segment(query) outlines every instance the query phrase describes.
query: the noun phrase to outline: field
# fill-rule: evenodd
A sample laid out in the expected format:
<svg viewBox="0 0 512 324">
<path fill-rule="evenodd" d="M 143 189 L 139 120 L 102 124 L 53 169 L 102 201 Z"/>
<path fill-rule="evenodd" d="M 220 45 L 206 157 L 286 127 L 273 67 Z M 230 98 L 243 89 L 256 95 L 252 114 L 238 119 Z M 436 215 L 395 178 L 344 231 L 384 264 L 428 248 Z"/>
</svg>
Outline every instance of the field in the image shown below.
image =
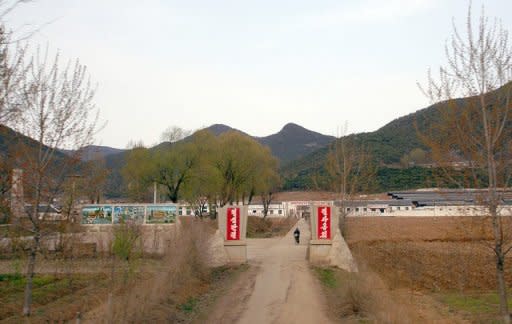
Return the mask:
<svg viewBox="0 0 512 324">
<path fill-rule="evenodd" d="M 346 224 L 346 239 L 357 262 L 379 276 L 391 290 L 407 290 L 427 295 L 447 306 L 451 312 L 458 314 L 464 318 L 474 322 L 487 322 L 497 319 L 498 301 L 495 292 L 495 262 L 493 257 L 490 226 L 489 220 L 477 217 L 443 217 L 431 218 L 365 217 L 363 218 L 348 218 Z M 512 257 L 508 256 L 506 263 L 506 282 L 512 288 Z"/>
<path fill-rule="evenodd" d="M 219 291 L 223 289 L 227 282 L 246 270 L 245 266 L 228 266 L 211 268 L 207 264 L 210 256 L 206 247 L 209 235 L 216 230 L 209 221 L 191 219 L 181 223 L 180 236 L 173 236 L 167 247 L 165 254 L 160 256 L 144 255 L 139 252 L 143 240 L 133 241 L 129 247 L 127 232 L 139 234 L 141 229 L 128 227 L 115 231 L 112 248 L 112 254 L 92 257 L 74 257 L 57 253 L 39 254 L 36 266 L 36 274 L 34 278 L 32 323 L 44 323 L 58 321 L 73 321 L 79 317 L 85 321 L 100 322 L 106 320 L 114 322 L 174 322 L 187 323 L 193 321 L 212 305 Z M 0 323 L 18 323 L 23 321 L 21 314 L 25 284 L 25 277 L 21 274 L 26 267 L 26 260 L 21 251 L 0 261 Z"/>
</svg>

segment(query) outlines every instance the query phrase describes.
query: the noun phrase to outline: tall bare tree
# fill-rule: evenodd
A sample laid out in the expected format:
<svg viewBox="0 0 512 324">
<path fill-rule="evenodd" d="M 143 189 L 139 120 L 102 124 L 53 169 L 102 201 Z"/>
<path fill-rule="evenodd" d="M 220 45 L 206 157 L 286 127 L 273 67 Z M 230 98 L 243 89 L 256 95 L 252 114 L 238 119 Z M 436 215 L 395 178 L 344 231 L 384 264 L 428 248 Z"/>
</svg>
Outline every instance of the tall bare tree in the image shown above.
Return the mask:
<svg viewBox="0 0 512 324">
<path fill-rule="evenodd" d="M 78 149 L 90 143 L 97 128 L 98 111 L 93 102 L 94 90 L 90 83 L 86 67 L 80 64 L 78 60 L 73 64 L 69 63 L 63 69 L 58 54 L 51 58 L 46 49 L 43 53 L 38 50 L 28 66 L 28 72 L 22 83 L 20 101 L 23 108 L 20 122 L 15 125 L 17 131 L 35 140 L 31 141 L 21 139 L 18 144 L 17 156 L 18 162 L 25 171 L 25 183 L 28 187 L 30 208 L 26 210 L 26 229 L 32 231 L 32 242 L 29 255 L 26 275 L 27 279 L 24 299 L 23 314 L 28 317 L 31 313 L 32 295 L 32 285 L 37 254 L 41 246 L 41 239 L 52 232 L 44 223 L 48 208 L 41 210 L 41 206 L 50 206 L 61 190 L 66 176 L 73 172 L 80 160 L 78 156 L 68 157 L 61 153 L 60 149 Z"/>
<path fill-rule="evenodd" d="M 340 135 L 330 146 L 326 161 L 326 170 L 329 177 L 329 188 L 339 194 L 338 198 L 341 204 L 341 210 L 339 224 L 341 232 L 345 232 L 344 223 L 345 225 L 346 210 L 345 206 L 347 201 L 351 200 L 356 193 L 366 192 L 372 189 L 376 179 L 377 168 L 373 162 L 370 154 L 367 148 L 363 145 L 357 142 L 353 136 L 346 136 Z M 345 126 L 345 130 L 340 133 L 342 134 L 346 133 L 347 126 Z"/>
<path fill-rule="evenodd" d="M 508 33 L 497 20 L 491 21 L 485 16 L 483 7 L 478 25 L 474 23 L 470 5 L 468 9 L 465 34 L 460 33 L 454 23 L 452 39 L 445 46 L 447 64 L 439 68 L 439 75 L 435 78 L 429 70 L 427 84 L 419 87 L 432 102 L 445 101 L 441 121 L 433 126 L 430 134 L 421 135 L 432 151 L 433 160 L 445 170 L 445 176 L 462 188 L 472 185 L 486 188 L 485 193 L 477 200 L 486 212 L 492 225 L 494 239 L 491 247 L 494 253 L 496 266 L 497 289 L 500 302 L 500 313 L 504 323 L 510 323 L 510 318 L 507 301 L 507 290 L 504 272 L 506 255 L 512 247 L 507 237 L 509 231 L 505 229 L 504 219 L 501 215 L 500 205 L 503 201 L 503 192 L 500 188 L 510 185 L 512 150 L 511 100 L 512 89 L 512 48 L 509 43 Z M 460 162 L 465 166 L 464 177 L 452 177 L 452 166 Z M 470 97 L 466 100 L 459 100 L 460 97 Z"/>
</svg>

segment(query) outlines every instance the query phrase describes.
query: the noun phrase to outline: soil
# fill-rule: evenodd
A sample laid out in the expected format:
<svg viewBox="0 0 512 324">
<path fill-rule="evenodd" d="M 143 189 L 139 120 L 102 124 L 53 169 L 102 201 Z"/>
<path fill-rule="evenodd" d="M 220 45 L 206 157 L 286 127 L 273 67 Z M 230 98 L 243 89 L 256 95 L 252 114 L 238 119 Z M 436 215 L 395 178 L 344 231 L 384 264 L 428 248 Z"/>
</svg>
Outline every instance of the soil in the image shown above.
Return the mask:
<svg viewBox="0 0 512 324">
<path fill-rule="evenodd" d="M 495 289 L 495 275 L 494 256 L 492 250 L 490 227 L 486 219 L 478 217 L 362 217 L 360 218 L 347 218 L 346 238 L 352 252 L 359 263 L 363 263 L 367 265 L 384 279 L 390 287 L 405 287 L 430 291 L 448 290 L 489 289 Z M 507 267 L 506 280 L 512 286 L 512 267 Z M 505 264 L 512 264 L 512 255 L 509 254 Z"/>
<path fill-rule="evenodd" d="M 310 233 L 307 225 L 302 219 L 298 224 L 301 234 L 301 244 L 295 244 L 293 237 L 293 228 L 285 237 L 278 239 L 248 239 L 248 258 L 251 271 L 234 283 L 233 288 L 219 300 L 213 312 L 208 316 L 208 322 L 213 323 L 331 323 L 326 314 L 326 302 L 317 281 L 312 274 L 306 256 Z"/>
<path fill-rule="evenodd" d="M 435 294 L 452 291 L 489 291 L 495 288 L 493 255 L 487 245 L 490 234 L 488 226 L 478 217 L 439 217 L 435 218 L 397 217 L 363 217 L 346 219 L 346 239 L 362 272 L 376 278 L 371 287 L 378 283 L 380 293 L 374 298 L 392 300 L 392 306 L 384 308 L 400 312 L 404 309 L 393 305 L 407 305 L 407 311 L 418 314 L 420 321 L 459 322 L 460 318 L 447 314 L 445 306 L 433 298 Z M 318 280 L 313 275 L 306 257 L 310 233 L 307 224 L 302 220 L 297 224 L 301 230 L 301 244 L 295 244 L 292 234 L 294 228 L 281 238 L 248 239 L 248 268 L 233 276 L 227 275 L 217 286 L 200 290 L 207 297 L 194 299 L 182 308 L 199 312 L 189 317 L 199 323 L 327 323 L 339 321 L 339 317 L 332 317 L 334 306 L 327 298 Z M 69 309 L 69 317 L 52 317 L 51 313 L 41 314 L 41 319 L 49 318 L 72 319 L 75 313 L 105 300 L 106 287 L 101 287 L 101 294 L 90 286 L 78 291 L 80 298 L 59 299 L 49 305 L 54 315 L 57 309 Z M 37 272 L 58 274 L 73 273 L 108 273 L 110 260 L 94 259 L 73 260 L 73 268 L 68 264 L 50 260 L 38 263 Z M 0 273 L 13 273 L 15 269 L 12 260 L 0 261 Z M 140 272 L 155 268 L 160 261 L 149 259 L 139 266 Z M 507 266 L 507 282 L 512 285 L 512 268 Z M 363 292 L 363 298 L 372 293 L 371 289 Z M 64 302 L 72 299 L 76 302 L 70 306 Z M 511 264 L 512 258 L 508 258 L 506 264 Z"/>
<path fill-rule="evenodd" d="M 485 217 L 459 217 L 364 217 L 347 219 L 346 235 L 347 241 L 357 262 L 379 276 L 392 291 L 409 291 L 415 303 L 442 304 L 460 317 L 473 322 L 491 322 L 498 319 L 498 307 L 491 302 L 486 305 L 481 296 L 496 295 L 495 261 L 492 247 L 490 221 Z M 509 253 L 505 261 L 505 275 L 508 286 L 512 288 L 512 254 Z M 506 236 L 512 233 L 510 226 L 505 232 L 506 241 L 509 245 L 512 241 Z M 484 317 L 478 309 L 475 311 L 476 306 L 487 309 Z M 504 218 L 504 225 L 509 227 L 512 219 Z M 451 305 L 447 300 L 452 300 L 456 297 Z"/>
</svg>

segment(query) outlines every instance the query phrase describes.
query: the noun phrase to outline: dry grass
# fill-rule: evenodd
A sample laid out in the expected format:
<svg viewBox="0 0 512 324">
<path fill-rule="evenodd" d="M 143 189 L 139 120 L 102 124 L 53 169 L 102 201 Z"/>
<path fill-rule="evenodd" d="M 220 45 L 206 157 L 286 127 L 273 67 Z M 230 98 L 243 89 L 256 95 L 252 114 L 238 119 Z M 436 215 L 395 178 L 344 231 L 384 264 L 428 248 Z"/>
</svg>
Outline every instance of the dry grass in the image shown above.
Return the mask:
<svg viewBox="0 0 512 324">
<path fill-rule="evenodd" d="M 378 217 L 346 217 L 346 239 L 349 244 L 358 242 L 385 241 L 465 241 L 486 240 L 492 238 L 492 232 L 490 219 L 481 217 Z M 512 228 L 512 224 L 508 225 Z"/>
<path fill-rule="evenodd" d="M 110 321 L 115 323 L 134 322 L 188 322 L 194 319 L 208 303 L 205 298 L 212 298 L 212 291 L 217 283 L 237 273 L 241 269 L 228 267 L 212 269 L 207 266 L 209 239 L 215 231 L 215 222 L 189 218 L 176 227 L 168 227 L 174 232 L 167 243 L 164 255 L 157 258 L 153 256 L 149 258 L 140 252 L 143 245 L 143 236 L 130 234 L 131 230 L 138 232 L 136 228 L 125 228 L 117 233 L 133 246 L 118 245 L 117 257 L 108 256 L 84 259 L 76 256 L 76 243 L 71 241 L 62 241 L 62 246 L 57 253 L 49 255 L 41 255 L 38 262 L 49 265 L 45 268 L 55 268 L 55 273 L 48 273 L 44 278 L 51 278 L 57 284 L 45 285 L 39 290 L 33 290 L 36 296 L 33 315 L 30 319 L 32 323 L 74 320 L 79 312 L 83 321 L 102 322 Z M 12 303 L 8 311 L 4 311 L 6 304 L 2 303 L 0 314 L 5 313 L 2 317 L 9 317 L 8 322 L 18 322 L 22 320 L 17 315 L 22 306 Z M 1 293 L 2 297 L 21 302 L 22 285 L 19 285 L 21 290 L 16 293 Z M 84 271 L 91 272 L 96 263 L 98 274 L 84 275 L 80 273 L 82 264 L 87 265 Z"/>
<path fill-rule="evenodd" d="M 41 322 L 47 322 L 53 320 L 67 320 L 75 318 L 77 312 L 82 311 L 85 305 L 95 307 L 100 303 L 99 296 L 106 293 L 106 287 L 107 279 L 105 275 L 95 274 L 84 275 L 86 274 L 60 275 L 47 274 L 45 275 L 38 275 L 34 278 L 33 305 L 34 312 L 30 322 L 36 323 Z M 18 323 L 23 321 L 20 316 L 22 307 L 23 297 L 25 282 L 25 278 L 18 274 L 11 274 L 7 275 L 0 275 L 0 319 L 10 323 Z"/>
<path fill-rule="evenodd" d="M 105 298 L 106 304 L 99 309 L 84 316 L 85 319 L 94 320 L 106 318 L 116 323 L 133 322 L 167 322 L 184 321 L 183 315 L 190 317 L 188 311 L 191 306 L 195 297 L 206 292 L 212 279 L 212 270 L 206 265 L 209 238 L 213 234 L 214 229 L 209 222 L 196 219 L 192 219 L 182 223 L 173 235 L 161 260 L 149 271 L 142 273 L 135 271 L 145 261 L 140 259 L 116 260 L 112 267 L 111 288 L 112 293 Z"/>
<path fill-rule="evenodd" d="M 297 218 L 293 217 L 281 218 L 265 218 L 254 216 L 248 216 L 247 238 L 268 238 L 280 236 L 284 236 L 297 222 Z"/>
<path fill-rule="evenodd" d="M 389 290 L 383 281 L 375 274 L 365 269 L 358 273 L 351 273 L 335 268 L 314 268 L 315 273 L 322 283 L 324 292 L 327 296 L 328 303 L 329 315 L 334 322 L 345 323 L 359 323 L 363 322 L 386 323 L 402 323 L 439 322 L 443 322 L 443 316 L 436 312 L 427 311 L 418 307 L 414 304 L 409 296 L 404 297 L 402 294 Z M 450 321 L 456 321 L 452 317 Z"/>
<path fill-rule="evenodd" d="M 362 218 L 348 218 L 347 241 L 358 262 L 366 263 L 370 268 L 383 277 L 391 288 L 408 287 L 414 289 L 433 291 L 447 289 L 463 291 L 469 289 L 491 289 L 495 288 L 494 255 L 490 247 L 491 229 L 489 220 L 481 217 L 423 217 L 419 218 L 379 217 L 366 217 Z M 512 269 L 507 266 L 507 281 L 512 285 Z M 507 260 L 509 265 L 512 261 L 511 254 Z"/>
<path fill-rule="evenodd" d="M 365 265 L 382 279 L 388 287 L 396 291 L 402 290 L 409 291 L 413 294 L 423 294 L 428 295 L 449 306 L 450 310 L 457 313 L 471 321 L 480 322 L 483 318 L 485 322 L 493 321 L 496 317 L 499 308 L 485 296 L 492 296 L 496 288 L 494 253 L 491 249 L 491 229 L 489 220 L 481 217 L 426 217 L 422 218 L 376 217 L 348 218 L 347 240 L 354 256 L 359 265 Z M 506 258 L 506 282 L 512 288 L 512 254 Z M 504 218 L 504 222 L 508 228 L 507 232 L 512 233 L 511 218 Z M 483 306 L 487 313 L 482 317 L 481 310 Z"/>
</svg>

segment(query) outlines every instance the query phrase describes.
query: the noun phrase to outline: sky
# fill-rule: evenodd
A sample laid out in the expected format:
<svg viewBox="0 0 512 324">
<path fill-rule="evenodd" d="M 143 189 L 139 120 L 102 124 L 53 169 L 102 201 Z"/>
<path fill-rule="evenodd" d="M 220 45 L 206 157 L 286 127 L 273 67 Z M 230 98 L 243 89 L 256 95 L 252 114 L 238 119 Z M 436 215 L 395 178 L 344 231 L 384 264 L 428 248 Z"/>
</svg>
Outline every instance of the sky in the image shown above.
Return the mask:
<svg viewBox="0 0 512 324">
<path fill-rule="evenodd" d="M 444 45 L 452 33 L 452 21 L 462 29 L 467 16 L 467 0 L 180 0 L 36 0 L 21 5 L 6 17 L 6 24 L 20 35 L 37 31 L 28 40 L 31 46 L 49 46 L 50 50 L 59 51 L 64 60 L 78 59 L 88 68 L 91 78 L 97 85 L 95 101 L 105 126 L 97 135 L 95 144 L 123 148 L 131 141 L 141 141 L 148 145 L 157 144 L 164 129 L 173 126 L 194 130 L 220 122 L 255 136 L 266 136 L 277 132 L 287 123 L 292 122 L 317 132 L 333 135 L 374 131 L 392 120 L 431 105 L 416 84 L 425 81 L 428 67 L 435 69 L 445 62 Z M 486 16 L 500 19 L 504 28 L 512 32 L 512 0 L 473 0 L 473 16 L 478 18 L 484 4 Z"/>
</svg>

